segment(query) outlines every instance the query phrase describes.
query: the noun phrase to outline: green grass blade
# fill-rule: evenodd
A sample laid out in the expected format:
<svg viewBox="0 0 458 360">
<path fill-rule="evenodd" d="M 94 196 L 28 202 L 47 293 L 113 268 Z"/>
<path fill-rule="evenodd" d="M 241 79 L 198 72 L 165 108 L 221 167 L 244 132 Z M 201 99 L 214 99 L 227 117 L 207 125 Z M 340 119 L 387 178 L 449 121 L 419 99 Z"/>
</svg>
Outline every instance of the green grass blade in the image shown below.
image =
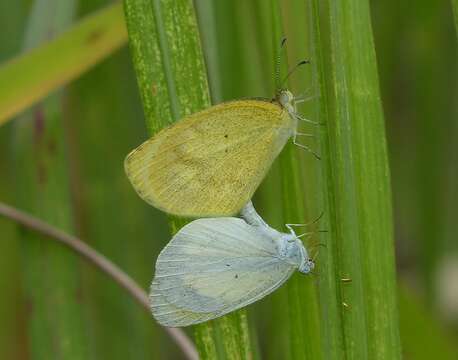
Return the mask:
<svg viewBox="0 0 458 360">
<path fill-rule="evenodd" d="M 122 14 L 121 4 L 114 4 L 84 19 L 59 37 L 39 47 L 4 64 L 0 68 L 0 126 L 14 116 L 46 96 L 52 91 L 76 78 L 124 44 L 126 40 L 126 34 Z M 48 17 L 45 13 L 44 18 Z"/>
<path fill-rule="evenodd" d="M 320 338 L 320 328 L 319 309 L 313 276 L 304 277 L 296 273 L 287 283 L 289 324 L 290 358 L 295 359 L 321 359 Z M 300 148 L 289 142 L 279 157 L 280 162 L 282 198 L 283 223 L 306 223 L 307 213 L 305 205 L 305 193 L 307 184 L 301 175 L 306 171 L 307 165 L 302 156 Z M 273 47 L 276 60 L 280 55 L 279 41 L 285 34 L 283 28 L 281 14 L 285 12 L 285 8 L 281 8 L 277 0 L 273 0 L 271 4 L 273 21 Z M 286 65 L 289 63 L 283 58 L 279 81 L 283 79 L 288 70 Z M 287 43 L 288 51 L 291 46 Z M 277 87 L 282 86 L 278 82 Z"/>
<path fill-rule="evenodd" d="M 23 343 L 22 335 L 25 331 L 25 308 L 21 292 L 21 254 L 15 225 L 4 219 L 0 219 L 0 246 L 0 287 L 5 295 L 0 298 L 0 359 L 22 359 L 26 357 L 26 348 Z M 18 51 L 18 45 L 22 42 L 25 12 L 24 5 L 20 2 L 8 3 L 0 2 L 0 24 L 9 31 L 0 32 L 0 61 L 11 56 Z M 14 166 L 14 159 L 12 159 L 10 139 L 13 128 L 9 126 L 3 128 L 0 132 L 0 178 L 0 198 L 2 202 L 13 203 L 15 195 L 14 177 L 11 170 Z"/>
<path fill-rule="evenodd" d="M 322 121 L 326 122 L 322 130 L 322 192 L 325 214 L 324 225 L 329 231 L 326 242 L 327 250 L 320 253 L 320 262 L 326 269 L 320 283 L 320 293 L 322 310 L 323 344 L 327 359 L 343 358 L 352 359 L 400 359 L 400 346 L 396 295 L 390 184 L 383 118 L 381 105 L 368 1 L 351 1 L 343 3 L 335 0 L 313 2 L 317 61 L 321 93 Z M 351 278 L 353 282 L 346 284 L 341 282 L 342 277 Z"/>
<path fill-rule="evenodd" d="M 280 13 L 276 3 L 259 1 L 251 3 L 215 3 L 216 30 L 218 47 L 215 51 L 218 55 L 219 66 L 223 75 L 221 98 L 226 99 L 262 96 L 271 98 L 274 94 L 274 55 L 272 49 L 278 50 L 282 33 L 279 19 Z M 260 358 L 288 358 L 319 357 L 320 352 L 319 312 L 317 307 L 316 296 L 313 292 L 314 277 L 294 276 L 287 285 L 268 298 L 250 307 L 249 312 L 254 310 L 259 317 L 259 341 L 262 347 Z M 261 214 L 271 225 L 281 229 L 288 218 L 294 216 L 304 222 L 304 208 L 301 200 L 304 198 L 302 191 L 305 185 L 297 184 L 296 163 L 294 158 L 292 168 L 290 158 L 302 153 L 293 146 L 293 154 L 288 150 L 274 166 L 270 174 L 257 193 L 255 202 Z M 282 211 L 280 191 L 283 185 L 277 180 L 280 169 L 285 194 L 287 198 L 284 202 L 285 211 L 289 211 L 288 216 L 281 216 Z M 296 161 L 300 169 L 306 167 L 300 159 Z M 293 37 L 288 43 L 287 50 L 295 42 Z M 299 197 L 295 192 L 300 187 Z"/>
<path fill-rule="evenodd" d="M 85 316 L 85 302 L 83 298 L 77 261 L 74 256 L 58 245 L 48 242 L 39 235 L 22 228 L 18 235 L 22 240 L 22 249 L 23 289 L 28 311 L 26 316 L 27 336 L 27 352 L 32 358 L 39 359 L 57 358 L 66 359 L 90 359 L 92 352 L 86 330 L 91 325 Z M 72 232 L 72 217 L 68 185 L 67 160 L 63 127 L 62 94 L 57 93 L 47 99 L 14 123 L 13 146 L 15 157 L 15 168 L 16 203 L 19 208 L 24 209 L 67 231 Z M 74 15 L 75 1 L 53 1 L 39 0 L 34 3 L 29 21 L 25 43 L 25 48 L 29 48 L 58 33 L 71 22 Z M 44 17 L 43 13 L 47 12 L 50 6 L 55 10 L 52 17 Z"/>
<path fill-rule="evenodd" d="M 184 116 L 210 106 L 208 87 L 192 1 L 178 2 L 151 0 L 136 1 L 125 0 L 124 3 L 131 50 L 145 113 L 145 119 L 150 136 L 154 134 L 162 128 Z M 247 333 L 246 319 L 241 314 L 200 325 L 195 327 L 196 343 L 202 359 L 214 359 L 221 355 L 231 359 L 248 357 L 250 352 L 248 336 L 241 336 Z M 170 223 L 173 233 L 186 223 L 183 220 L 171 218 Z M 219 332 L 222 334 L 222 344 L 217 341 Z"/>
<path fill-rule="evenodd" d="M 152 270 L 151 262 L 160 245 L 160 240 L 166 238 L 168 232 L 165 218 L 158 210 L 155 214 L 147 204 L 138 200 L 124 173 L 122 164 L 126 153 L 130 151 L 144 133 L 144 124 L 133 120 L 141 118 L 142 108 L 138 96 L 135 74 L 132 69 L 127 47 L 123 47 L 106 61 L 91 70 L 69 86 L 67 106 L 71 115 L 68 123 L 69 133 L 73 135 L 70 140 L 72 171 L 72 185 L 78 235 L 111 259 L 133 277 L 144 289 L 148 289 Z M 150 318 L 146 312 L 125 293 L 102 274 L 89 266 L 83 266 L 83 279 L 87 287 L 88 309 L 93 325 L 88 331 L 95 344 L 98 359 L 149 359 L 166 357 L 166 350 L 173 357 L 180 357 L 180 350 Z M 79 10 L 83 9 L 85 15 L 101 5 L 91 0 L 80 0 Z M 103 163 L 103 172 L 99 169 Z"/>
<path fill-rule="evenodd" d="M 451 0 L 452 4 L 453 11 L 454 17 L 455 29 L 458 36 L 458 0 Z"/>
</svg>

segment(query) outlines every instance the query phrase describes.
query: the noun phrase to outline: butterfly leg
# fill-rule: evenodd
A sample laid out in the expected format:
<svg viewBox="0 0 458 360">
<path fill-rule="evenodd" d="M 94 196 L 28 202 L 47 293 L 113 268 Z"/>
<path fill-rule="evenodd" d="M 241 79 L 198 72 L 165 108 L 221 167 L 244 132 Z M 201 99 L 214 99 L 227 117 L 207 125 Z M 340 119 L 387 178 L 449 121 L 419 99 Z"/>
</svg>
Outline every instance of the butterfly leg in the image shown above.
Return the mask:
<svg viewBox="0 0 458 360">
<path fill-rule="evenodd" d="M 325 247 L 323 248 L 327 248 L 326 244 L 322 243 L 316 243 L 318 244 L 314 244 L 308 248 L 310 249 L 308 250 L 313 250 L 320 246 Z M 312 259 L 314 262 L 317 257 L 319 252 L 318 249 L 315 253 L 314 257 Z"/>
<path fill-rule="evenodd" d="M 297 113 L 294 113 L 295 118 L 298 120 L 309 123 L 315 125 L 321 125 L 325 124 L 323 122 L 319 122 L 311 120 L 308 119 L 302 116 Z"/>
<path fill-rule="evenodd" d="M 309 147 L 307 145 L 301 144 L 296 141 L 298 135 L 301 135 L 301 133 L 295 133 L 293 139 L 293 143 L 298 146 L 305 149 L 306 150 L 316 157 L 319 160 L 321 160 L 321 157 Z"/>
<path fill-rule="evenodd" d="M 290 233 L 294 235 L 298 238 L 311 236 L 312 235 L 316 233 L 315 231 L 310 232 L 306 232 L 302 234 L 297 236 L 293 228 L 294 227 L 303 227 L 308 226 L 311 224 L 313 224 L 313 221 L 312 223 L 300 224 L 290 224 L 292 223 L 285 224 L 286 228 L 290 231 Z"/>
<path fill-rule="evenodd" d="M 323 217 L 324 213 L 324 211 L 322 211 L 318 217 L 311 221 L 307 223 L 290 223 L 286 224 L 287 228 L 292 227 L 294 226 L 299 227 L 305 226 L 303 227 L 309 226 L 316 223 Z"/>
<path fill-rule="evenodd" d="M 293 229 L 293 226 L 297 226 L 298 227 L 307 225 L 305 224 L 293 224 L 287 223 L 289 224 L 285 224 L 286 228 L 292 233 L 295 233 Z"/>
<path fill-rule="evenodd" d="M 310 120 L 302 116 L 297 113 L 296 112 L 295 116 L 298 120 L 309 123 L 314 125 L 318 125 L 321 123 L 311 120 Z"/>
<path fill-rule="evenodd" d="M 294 98 L 294 100 L 295 104 L 298 104 L 314 100 L 314 99 L 318 98 L 318 95 L 314 95 L 306 96 L 300 95 Z"/>
<path fill-rule="evenodd" d="M 299 94 L 294 97 L 294 102 L 297 104 L 310 101 L 315 99 L 319 97 L 320 95 L 316 93 L 316 91 L 310 87 L 303 92 Z"/>
<path fill-rule="evenodd" d="M 316 223 L 323 217 L 324 213 L 324 211 L 322 211 L 318 217 L 311 221 L 307 223 L 291 223 L 285 224 L 285 225 L 290 232 L 294 233 L 293 227 L 306 227 L 312 225 Z M 312 234 L 316 233 L 317 231 L 312 232 L 306 233 L 305 233 L 299 236 L 304 236 L 307 234 Z M 324 231 L 320 230 L 320 231 L 317 232 L 328 232 L 326 231 Z M 321 245 L 325 246 L 324 244 Z"/>
</svg>

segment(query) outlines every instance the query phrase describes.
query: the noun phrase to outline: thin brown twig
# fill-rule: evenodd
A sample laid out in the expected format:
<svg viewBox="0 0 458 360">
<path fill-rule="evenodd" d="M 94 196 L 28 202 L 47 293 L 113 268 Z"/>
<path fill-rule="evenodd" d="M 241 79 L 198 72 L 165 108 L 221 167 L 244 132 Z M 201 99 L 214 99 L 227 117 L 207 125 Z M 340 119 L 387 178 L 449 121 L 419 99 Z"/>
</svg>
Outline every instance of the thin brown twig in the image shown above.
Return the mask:
<svg viewBox="0 0 458 360">
<path fill-rule="evenodd" d="M 124 289 L 145 309 L 150 313 L 150 307 L 148 295 L 139 285 L 116 265 L 78 238 L 68 234 L 28 214 L 0 202 L 0 214 L 7 218 L 57 241 L 62 244 L 65 245 L 97 267 L 100 270 L 106 274 L 116 282 L 120 287 Z M 181 349 L 187 358 L 193 360 L 199 359 L 195 346 L 184 332 L 180 329 L 163 327 Z"/>
</svg>

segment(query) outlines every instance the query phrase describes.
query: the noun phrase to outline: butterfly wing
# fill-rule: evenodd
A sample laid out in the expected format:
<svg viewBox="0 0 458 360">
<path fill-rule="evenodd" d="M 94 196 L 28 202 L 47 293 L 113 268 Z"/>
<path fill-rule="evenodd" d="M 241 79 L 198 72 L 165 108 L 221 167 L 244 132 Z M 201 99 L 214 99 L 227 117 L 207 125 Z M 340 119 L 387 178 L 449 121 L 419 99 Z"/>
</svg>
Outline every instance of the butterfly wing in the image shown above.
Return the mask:
<svg viewBox="0 0 458 360">
<path fill-rule="evenodd" d="M 215 313 L 194 312 L 184 309 L 182 309 L 168 302 L 167 300 L 157 288 L 158 284 L 154 282 L 151 287 L 150 298 L 151 308 L 155 318 L 161 325 L 169 327 L 179 327 L 204 322 L 219 316 Z"/>
<path fill-rule="evenodd" d="M 220 104 L 190 116 L 163 130 L 131 152 L 125 160 L 125 170 L 134 188 L 143 199 L 152 205 L 166 212 L 182 216 L 201 217 L 234 215 L 249 201 L 276 157 L 292 133 L 293 122 L 287 112 L 277 104 L 258 100 L 244 100 Z"/>
<path fill-rule="evenodd" d="M 184 326 L 214 318 L 255 302 L 273 291 L 283 284 L 295 270 L 294 266 L 282 261 L 278 256 L 278 232 L 269 228 L 251 226 L 239 218 L 212 218 L 195 220 L 179 231 L 159 255 L 156 265 L 156 272 L 152 287 L 152 296 L 160 300 L 159 304 L 164 304 L 161 309 L 152 305 L 153 314 L 158 321 L 169 326 Z M 164 315 L 164 308 L 168 314 Z"/>
</svg>

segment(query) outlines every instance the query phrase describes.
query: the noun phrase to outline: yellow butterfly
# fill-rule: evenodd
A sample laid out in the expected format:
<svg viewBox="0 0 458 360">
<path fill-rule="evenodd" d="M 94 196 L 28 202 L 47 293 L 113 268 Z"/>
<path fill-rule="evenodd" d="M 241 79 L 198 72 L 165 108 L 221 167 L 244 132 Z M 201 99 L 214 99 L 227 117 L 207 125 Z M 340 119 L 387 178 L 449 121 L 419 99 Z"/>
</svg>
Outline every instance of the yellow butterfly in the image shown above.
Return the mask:
<svg viewBox="0 0 458 360">
<path fill-rule="evenodd" d="M 273 100 L 244 100 L 232 101 L 216 105 L 186 117 L 161 131 L 132 151 L 125 159 L 125 171 L 133 186 L 141 198 L 153 206 L 171 214 L 190 217 L 205 217 L 230 216 L 238 213 L 241 209 L 252 197 L 271 165 L 290 137 L 296 142 L 298 120 L 309 121 L 297 115 L 294 97 L 290 91 L 281 89 Z"/>
</svg>

